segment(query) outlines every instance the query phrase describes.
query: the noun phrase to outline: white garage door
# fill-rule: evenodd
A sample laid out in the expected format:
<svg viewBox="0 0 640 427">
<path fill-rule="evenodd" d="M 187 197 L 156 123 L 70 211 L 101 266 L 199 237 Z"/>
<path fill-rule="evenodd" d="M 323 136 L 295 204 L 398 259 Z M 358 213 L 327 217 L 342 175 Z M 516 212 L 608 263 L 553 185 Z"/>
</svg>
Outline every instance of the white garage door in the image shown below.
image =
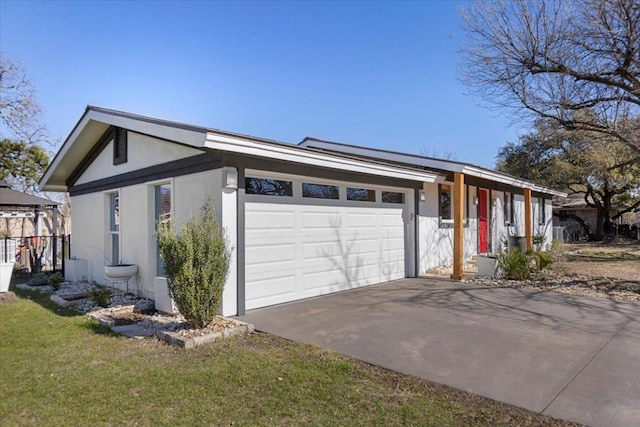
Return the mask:
<svg viewBox="0 0 640 427">
<path fill-rule="evenodd" d="M 376 188 L 360 184 L 330 183 L 302 179 L 251 177 L 248 173 L 245 209 L 245 285 L 246 309 L 251 309 L 374 284 L 406 277 L 406 243 L 409 223 L 408 206 L 411 193 L 405 190 Z"/>
</svg>

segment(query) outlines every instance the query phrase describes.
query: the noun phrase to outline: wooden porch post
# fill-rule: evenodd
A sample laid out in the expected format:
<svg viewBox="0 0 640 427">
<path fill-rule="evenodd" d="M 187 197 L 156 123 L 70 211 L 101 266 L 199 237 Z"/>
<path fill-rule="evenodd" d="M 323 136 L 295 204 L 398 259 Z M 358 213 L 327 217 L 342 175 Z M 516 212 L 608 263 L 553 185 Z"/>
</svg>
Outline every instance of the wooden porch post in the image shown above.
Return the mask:
<svg viewBox="0 0 640 427">
<path fill-rule="evenodd" d="M 526 247 L 527 251 L 532 249 L 532 214 L 531 193 L 531 189 L 527 188 L 524 188 L 524 215 L 525 227 Z"/>
<path fill-rule="evenodd" d="M 453 272 L 450 279 L 459 280 L 463 280 L 463 242 L 465 202 L 464 191 L 465 193 L 464 174 L 459 172 L 454 172 L 454 179 L 453 193 L 454 199 L 454 213 L 453 217 L 454 221 L 453 258 Z"/>
</svg>

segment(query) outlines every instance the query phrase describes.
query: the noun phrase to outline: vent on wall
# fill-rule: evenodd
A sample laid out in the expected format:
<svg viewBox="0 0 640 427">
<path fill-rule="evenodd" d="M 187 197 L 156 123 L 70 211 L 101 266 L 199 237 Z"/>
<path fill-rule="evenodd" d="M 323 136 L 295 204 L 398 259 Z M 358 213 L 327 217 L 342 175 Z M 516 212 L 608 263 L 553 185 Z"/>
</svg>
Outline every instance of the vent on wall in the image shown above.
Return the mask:
<svg viewBox="0 0 640 427">
<path fill-rule="evenodd" d="M 115 165 L 122 164 L 127 162 L 127 130 L 122 128 L 116 128 L 115 131 L 113 154 L 113 164 Z"/>
</svg>

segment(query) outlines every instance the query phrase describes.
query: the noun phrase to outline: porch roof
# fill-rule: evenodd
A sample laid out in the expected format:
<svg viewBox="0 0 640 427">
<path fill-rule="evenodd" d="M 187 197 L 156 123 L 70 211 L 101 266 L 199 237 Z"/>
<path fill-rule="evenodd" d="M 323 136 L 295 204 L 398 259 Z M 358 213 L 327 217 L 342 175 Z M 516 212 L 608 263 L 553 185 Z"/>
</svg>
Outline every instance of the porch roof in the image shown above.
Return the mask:
<svg viewBox="0 0 640 427">
<path fill-rule="evenodd" d="M 60 205 L 58 203 L 48 199 L 35 196 L 22 192 L 11 189 L 9 185 L 4 181 L 0 181 L 0 208 L 7 207 L 24 207 L 33 208 L 37 207 L 50 208 Z"/>
<path fill-rule="evenodd" d="M 518 188 L 528 188 L 536 192 L 561 197 L 566 197 L 567 193 L 539 185 L 533 182 L 468 163 L 392 151 L 323 140 L 311 137 L 305 137 L 298 145 L 305 147 L 314 148 L 326 152 L 338 152 L 373 159 L 384 159 L 391 162 L 423 168 L 434 172 L 440 175 L 448 175 L 457 172 L 476 178 Z"/>
</svg>

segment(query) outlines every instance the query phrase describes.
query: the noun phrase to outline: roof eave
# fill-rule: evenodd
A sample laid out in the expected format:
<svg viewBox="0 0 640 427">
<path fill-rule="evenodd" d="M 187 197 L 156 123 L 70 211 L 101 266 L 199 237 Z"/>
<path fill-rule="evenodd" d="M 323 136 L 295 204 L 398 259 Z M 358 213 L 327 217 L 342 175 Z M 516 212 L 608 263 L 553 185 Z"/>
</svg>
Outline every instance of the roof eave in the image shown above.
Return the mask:
<svg viewBox="0 0 640 427">
<path fill-rule="evenodd" d="M 88 153 L 99 138 L 110 126 L 120 127 L 135 132 L 161 138 L 197 148 L 203 148 L 207 132 L 205 128 L 117 111 L 98 107 L 88 106 L 84 113 L 67 138 L 40 180 L 38 186 L 41 191 L 68 191 L 65 182 L 69 175 Z"/>
<path fill-rule="evenodd" d="M 271 141 L 245 138 L 224 132 L 209 131 L 206 139 L 205 146 L 212 149 L 248 155 L 252 155 L 275 159 L 289 162 L 359 173 L 363 173 L 401 179 L 432 183 L 436 182 L 439 177 L 437 174 L 416 169 L 407 168 L 339 155 L 324 153 L 288 144 Z"/>
</svg>

